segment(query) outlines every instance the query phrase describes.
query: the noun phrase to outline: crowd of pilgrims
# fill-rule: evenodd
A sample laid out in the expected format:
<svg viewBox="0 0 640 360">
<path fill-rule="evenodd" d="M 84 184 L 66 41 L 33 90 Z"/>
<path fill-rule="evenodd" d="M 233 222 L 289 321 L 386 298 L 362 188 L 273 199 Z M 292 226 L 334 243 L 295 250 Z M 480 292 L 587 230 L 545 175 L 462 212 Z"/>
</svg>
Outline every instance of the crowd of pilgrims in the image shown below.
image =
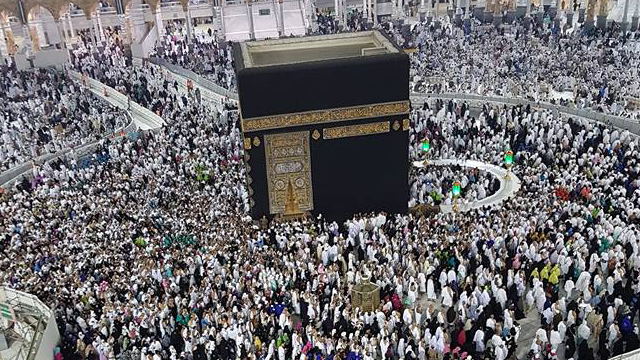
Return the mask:
<svg viewBox="0 0 640 360">
<path fill-rule="evenodd" d="M 199 359 L 301 359 L 318 358 L 348 359 L 507 358 L 514 354 L 520 321 L 526 316 L 539 317 L 541 324 L 530 347 L 532 353 L 551 357 L 557 351 L 565 351 L 565 358 L 602 358 L 638 347 L 637 327 L 640 260 L 638 242 L 639 194 L 637 141 L 629 133 L 526 108 L 485 105 L 477 117 L 471 117 L 466 103 L 427 103 L 412 112 L 411 154 L 417 157 L 422 137 L 429 136 L 440 153 L 459 158 L 471 150 L 480 161 L 496 161 L 507 144 L 516 150 L 517 175 L 523 180 L 523 194 L 502 208 L 474 210 L 461 216 L 438 214 L 428 218 L 405 215 L 365 214 L 339 224 L 319 218 L 261 228 L 247 218 L 248 200 L 244 182 L 241 139 L 235 117 L 189 95 L 185 104 L 165 98 L 167 128 L 145 133 L 138 139 L 103 143 L 96 155 L 106 156 L 107 161 L 83 168 L 68 162 L 62 171 L 42 167 L 43 185 L 5 194 L 0 209 L 6 231 L 2 242 L 2 283 L 35 294 L 55 309 L 63 340 L 61 348 L 64 358 Z M 363 312 L 350 306 L 350 289 L 365 278 L 381 286 L 381 306 L 372 312 Z M 460 121 L 476 124 L 450 133 Z M 163 86 L 168 93 L 179 95 L 167 80 Z"/>
<path fill-rule="evenodd" d="M 450 26 L 437 29 L 421 23 L 414 25 L 410 36 L 400 36 L 397 30 L 389 29 L 404 46 L 418 49 L 411 56 L 411 66 L 410 75 L 412 92 L 435 91 L 524 98 L 529 100 L 553 102 L 582 109 L 588 109 L 630 118 L 640 118 L 639 111 L 630 104 L 629 98 L 640 99 L 640 52 L 636 40 L 621 36 L 614 31 L 598 32 L 588 37 L 582 32 L 558 33 L 549 28 L 535 27 L 527 33 L 522 25 L 515 25 L 508 30 L 491 26 L 478 26 L 468 34 L 462 35 L 463 30 Z"/>
<path fill-rule="evenodd" d="M 461 29 L 449 25 L 438 29 L 423 23 L 413 26 L 408 36 L 390 23 L 381 23 L 381 27 L 403 46 L 417 49 L 412 55 L 412 89 L 416 91 L 432 90 L 525 98 L 533 100 L 549 101 L 629 117 L 638 117 L 638 111 L 629 111 L 628 97 L 640 98 L 640 83 L 637 79 L 640 56 L 635 42 L 617 35 L 614 30 L 607 33 L 598 32 L 593 36 L 584 36 L 584 32 L 576 31 L 558 33 L 552 28 L 535 28 L 528 34 L 522 25 L 516 25 L 509 32 L 489 26 L 474 26 L 474 30 L 463 36 Z M 158 50 L 158 55 L 173 63 L 195 71 L 228 89 L 235 89 L 231 47 L 211 34 L 202 33 L 188 46 L 185 40 L 186 36 L 177 36 L 172 30 Z M 355 11 L 347 16 L 347 25 L 341 30 L 336 26 L 332 14 L 317 13 L 318 34 L 363 30 L 362 14 Z"/>
<path fill-rule="evenodd" d="M 43 70 L 29 71 L 19 71 L 12 66 L 0 69 L 0 128 L 2 132 L 0 139 L 0 172 L 29 161 L 42 155 L 51 154 L 69 147 L 76 147 L 105 136 L 126 125 L 128 120 L 125 114 L 98 98 L 86 88 L 68 78 L 67 75 Z"/>
<path fill-rule="evenodd" d="M 213 33 L 210 27 L 207 32 L 195 33 L 191 42 L 186 41 L 188 37 L 168 26 L 164 38 L 157 45 L 150 57 L 154 57 L 158 56 L 174 64 L 190 70 L 212 81 L 223 88 L 230 90 L 235 91 L 237 86 L 236 81 L 230 42 L 226 42 Z"/>
<path fill-rule="evenodd" d="M 207 31 L 194 33 L 190 43 L 187 39 L 187 34 L 182 23 L 169 23 L 165 29 L 165 34 L 149 57 L 159 57 L 184 68 L 192 71 L 212 81 L 223 88 L 233 91 L 237 90 L 237 86 L 233 64 L 233 57 L 231 43 L 220 39 L 218 34 L 209 27 Z M 317 22 L 316 34 L 331 34 L 341 31 L 335 24 L 334 17 L 330 14 L 324 14 L 318 9 L 316 14 Z M 343 31 L 356 31 L 366 29 L 361 11 L 355 10 L 347 14 L 347 24 L 343 27 Z"/>
<path fill-rule="evenodd" d="M 640 53 L 636 40 L 622 36 L 615 29 L 586 36 L 583 31 L 558 31 L 551 26 L 535 27 L 527 31 L 522 23 L 517 23 L 507 30 L 472 23 L 472 30 L 467 32 L 450 24 L 436 29 L 433 24 L 419 23 L 404 31 L 390 22 L 381 22 L 377 27 L 381 28 L 403 47 L 416 50 L 411 55 L 411 90 L 416 92 L 435 91 L 516 97 L 538 101 L 545 101 L 627 117 L 640 118 L 637 104 L 630 104 L 629 98 L 640 99 Z M 164 38 L 156 53 L 174 64 L 182 66 L 209 78 L 227 89 L 235 89 L 232 54 L 230 45 L 218 39 L 217 35 L 202 33 L 189 45 L 183 36 L 177 36 L 172 32 Z M 348 14 L 346 26 L 341 29 L 335 25 L 334 15 L 317 12 L 317 34 L 364 30 L 361 12 L 353 11 Z"/>
<path fill-rule="evenodd" d="M 500 187 L 499 180 L 489 172 L 481 169 L 459 165 L 448 166 L 436 165 L 432 165 L 427 163 L 426 167 L 414 168 L 410 168 L 410 199 L 409 206 L 412 207 L 421 204 L 435 205 L 446 204 L 452 204 L 453 199 L 450 195 L 450 191 L 455 181 L 460 181 L 461 185 L 461 192 L 460 199 L 461 203 L 469 203 L 473 204 L 490 196 L 497 192 Z"/>
<path fill-rule="evenodd" d="M 117 140 L 103 140 L 87 166 L 71 158 L 34 168 L 39 184 L 18 183 L 0 194 L 0 283 L 34 294 L 54 309 L 61 336 L 60 356 L 66 359 L 343 359 L 505 359 L 523 352 L 535 358 L 603 359 L 640 347 L 638 336 L 640 284 L 640 160 L 637 138 L 626 131 L 531 107 L 484 104 L 477 113 L 465 102 L 433 100 L 415 105 L 411 113 L 410 160 L 423 160 L 422 139 L 431 139 L 430 158 L 468 159 L 501 165 L 506 148 L 515 151 L 514 173 L 521 179 L 521 192 L 500 207 L 475 209 L 463 214 L 404 215 L 388 214 L 359 214 L 341 223 L 318 217 L 263 227 L 250 220 L 243 162 L 243 146 L 236 113 L 182 88 L 166 73 L 146 65 L 133 68 L 116 40 L 99 51 L 86 41 L 72 51 L 72 67 L 123 92 L 167 120 L 166 127 Z M 443 198 L 450 177 L 466 177 L 478 197 L 479 178 L 487 197 L 495 189 L 494 180 L 470 170 L 429 166 L 427 173 L 412 173 L 415 197 L 428 197 L 429 181 L 437 171 Z M 369 313 L 350 306 L 352 286 L 366 280 L 380 286 L 381 305 Z M 479 78 L 492 84 L 500 84 L 477 64 L 494 64 L 498 70 L 506 52 L 497 45 L 493 62 L 483 58 L 488 52 L 474 53 L 465 79 Z M 424 30 L 417 58 L 453 38 L 447 31 Z M 437 60 L 423 68 L 413 59 L 419 77 L 433 70 L 449 71 L 445 55 L 437 54 Z M 605 99 L 619 99 L 612 74 L 598 66 L 598 78 L 608 81 Z M 518 341 L 523 322 L 540 322 L 532 341 Z M 631 64 L 638 59 L 618 47 L 609 67 L 614 72 L 620 58 Z M 525 51 L 553 51 L 551 38 L 539 49 L 523 43 Z M 483 39 L 472 37 L 459 43 L 461 49 Z M 598 61 L 608 54 L 602 37 Z M 500 76 L 516 78 L 507 65 Z M 544 44 L 545 36 L 529 38 L 529 42 Z M 529 78 L 535 85 L 547 77 Z M 584 80 L 589 93 L 595 83 Z M 494 32 L 496 44 L 506 41 Z M 542 61 L 546 72 L 554 65 Z"/>
</svg>

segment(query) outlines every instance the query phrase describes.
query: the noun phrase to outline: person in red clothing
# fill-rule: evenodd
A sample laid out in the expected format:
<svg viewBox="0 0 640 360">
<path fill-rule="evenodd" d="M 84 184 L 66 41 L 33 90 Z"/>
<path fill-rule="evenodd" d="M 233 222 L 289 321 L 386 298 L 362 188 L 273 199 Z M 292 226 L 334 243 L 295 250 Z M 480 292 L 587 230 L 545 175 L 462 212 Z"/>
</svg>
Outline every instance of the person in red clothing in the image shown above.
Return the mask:
<svg viewBox="0 0 640 360">
<path fill-rule="evenodd" d="M 466 333 L 464 329 L 464 327 L 462 327 L 459 331 L 456 338 L 457 343 L 460 348 L 462 348 L 465 346 L 466 340 Z"/>
<path fill-rule="evenodd" d="M 587 186 L 583 186 L 580 193 L 582 197 L 583 197 L 588 200 L 590 196 L 590 190 Z"/>
<path fill-rule="evenodd" d="M 565 201 L 567 201 L 569 198 L 569 194 L 567 190 L 562 186 L 561 186 L 557 188 L 555 193 L 557 197 Z"/>
</svg>

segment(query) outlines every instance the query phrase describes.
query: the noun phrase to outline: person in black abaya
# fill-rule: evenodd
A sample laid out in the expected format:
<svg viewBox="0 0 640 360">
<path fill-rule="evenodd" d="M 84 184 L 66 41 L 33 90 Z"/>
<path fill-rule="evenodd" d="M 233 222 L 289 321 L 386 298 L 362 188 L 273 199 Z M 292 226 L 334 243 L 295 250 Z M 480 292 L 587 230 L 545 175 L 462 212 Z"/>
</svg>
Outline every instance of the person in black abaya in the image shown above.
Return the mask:
<svg viewBox="0 0 640 360">
<path fill-rule="evenodd" d="M 573 358 L 574 355 L 576 350 L 575 334 L 576 330 L 575 325 L 572 325 L 572 326 L 568 328 L 565 337 L 566 346 L 565 349 L 565 358 L 570 359 L 568 358 Z"/>
<path fill-rule="evenodd" d="M 593 351 L 590 347 L 589 349 L 588 342 L 586 341 L 581 341 L 578 347 L 578 359 L 583 360 L 595 360 L 594 356 Z"/>
<path fill-rule="evenodd" d="M 607 348 L 607 336 L 608 332 L 606 331 L 601 331 L 599 339 L 599 343 L 598 354 L 601 360 L 602 359 L 608 359 L 610 355 L 609 351 Z"/>
<path fill-rule="evenodd" d="M 634 351 L 635 350 L 640 349 L 640 339 L 638 333 L 638 328 L 637 325 L 634 329 L 634 331 L 628 334 L 623 335 L 622 341 L 626 342 L 626 352 Z M 618 342 L 614 343 L 614 354 L 618 354 L 616 352 L 616 347 L 617 343 Z"/>
</svg>

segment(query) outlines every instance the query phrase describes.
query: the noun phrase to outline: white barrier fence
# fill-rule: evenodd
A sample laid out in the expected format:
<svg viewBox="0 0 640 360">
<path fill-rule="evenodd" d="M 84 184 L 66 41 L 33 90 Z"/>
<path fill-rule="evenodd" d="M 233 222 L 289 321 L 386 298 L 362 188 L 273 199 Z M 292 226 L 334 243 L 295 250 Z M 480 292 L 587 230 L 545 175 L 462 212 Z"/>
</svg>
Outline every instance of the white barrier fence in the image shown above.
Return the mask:
<svg viewBox="0 0 640 360">
<path fill-rule="evenodd" d="M 464 212 L 485 207 L 493 207 L 498 206 L 503 202 L 514 196 L 520 190 L 521 182 L 515 173 L 510 173 L 510 179 L 506 181 L 506 169 L 498 166 L 473 160 L 459 159 L 437 159 L 428 161 L 428 165 L 443 166 L 451 166 L 455 165 L 468 168 L 474 168 L 486 171 L 499 180 L 500 184 L 500 188 L 496 193 L 477 201 L 471 202 L 465 202 L 464 200 L 459 203 L 458 211 Z M 449 213 L 453 211 L 453 204 L 440 204 L 440 210 L 444 213 Z M 413 161 L 413 167 L 421 168 L 425 166 L 424 161 Z"/>
<path fill-rule="evenodd" d="M 54 313 L 51 309 L 40 300 L 36 296 L 4 286 L 0 286 L 0 302 L 3 306 L 3 310 L 8 307 L 15 317 L 16 323 L 18 329 L 23 329 L 24 341 L 21 345 L 21 347 L 12 358 L 15 359 L 38 360 L 49 360 L 53 358 L 54 353 L 54 349 L 60 341 L 60 336 Z M 23 323 L 20 321 L 32 317 L 38 318 L 38 322 L 34 329 L 32 324 Z M 6 323 L 14 320 L 9 320 L 7 316 L 3 316 L 0 320 Z M 23 315 L 28 316 L 23 319 Z"/>
<path fill-rule="evenodd" d="M 412 93 L 411 96 L 412 101 L 423 101 L 430 98 L 448 99 L 482 103 L 491 102 L 503 104 L 520 105 L 524 106 L 528 105 L 532 108 L 541 108 L 550 110 L 576 117 L 584 118 L 593 121 L 602 123 L 606 125 L 612 125 L 618 128 L 626 130 L 636 135 L 640 135 L 640 123 L 634 120 L 606 114 L 594 111 L 564 106 L 541 102 L 536 102 L 523 99 L 492 96 L 485 96 L 461 93 L 432 93 L 428 94 L 418 93 Z"/>
<path fill-rule="evenodd" d="M 164 120 L 158 115 L 134 102 L 130 102 L 128 97 L 112 88 L 101 83 L 94 79 L 84 76 L 77 72 L 72 70 L 68 71 L 70 77 L 75 80 L 86 84 L 95 95 L 115 106 L 126 110 L 131 121 L 124 127 L 117 130 L 104 138 L 117 138 L 137 129 L 145 130 L 154 129 L 161 127 L 165 124 Z M 81 158 L 95 149 L 101 140 L 96 140 L 80 146 L 65 148 L 55 153 L 45 154 L 0 173 L 0 186 L 4 187 L 8 187 L 23 176 L 32 177 L 31 171 L 33 163 L 40 164 L 46 163 L 57 159 L 69 153 L 74 149 L 76 158 Z M 105 89 L 108 95 L 105 96 Z"/>
<path fill-rule="evenodd" d="M 226 89 L 210 80 L 203 77 L 190 70 L 184 68 L 170 63 L 162 58 L 148 58 L 149 63 L 159 66 L 164 68 L 178 78 L 181 83 L 185 83 L 188 78 L 205 91 L 203 95 L 214 102 L 221 103 L 223 98 L 238 100 L 238 93 Z"/>
<path fill-rule="evenodd" d="M 128 109 L 131 113 L 133 120 L 141 130 L 146 130 L 159 128 L 165 125 L 165 121 L 159 116 L 150 110 L 140 105 L 133 101 L 129 101 L 127 96 L 104 84 L 94 79 L 72 70 L 68 71 L 70 77 L 87 85 L 94 94 L 113 105 L 123 109 Z"/>
<path fill-rule="evenodd" d="M 640 349 L 636 349 L 636 350 L 620 355 L 609 358 L 609 360 L 640 360 Z"/>
<path fill-rule="evenodd" d="M 23 176 L 26 176 L 31 179 L 33 174 L 29 173 L 33 167 L 32 163 L 41 164 L 56 160 L 68 154 L 73 150 L 77 158 L 83 157 L 96 148 L 102 139 L 100 139 L 75 147 L 71 147 L 65 148 L 57 152 L 49 154 L 45 154 L 5 171 L 0 174 L 0 186 L 4 187 L 8 187 L 16 181 L 22 179 Z M 104 138 L 116 138 L 136 129 L 136 126 L 131 119 L 131 115 L 127 114 L 130 120 L 126 126 L 118 129 L 113 133 Z"/>
</svg>

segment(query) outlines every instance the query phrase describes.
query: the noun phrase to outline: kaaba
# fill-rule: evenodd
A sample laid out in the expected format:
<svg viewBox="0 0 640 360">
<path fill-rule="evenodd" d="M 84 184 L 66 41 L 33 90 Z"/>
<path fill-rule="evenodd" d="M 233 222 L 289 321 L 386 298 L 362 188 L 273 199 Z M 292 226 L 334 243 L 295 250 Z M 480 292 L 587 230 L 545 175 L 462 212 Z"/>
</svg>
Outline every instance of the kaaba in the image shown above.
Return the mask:
<svg viewBox="0 0 640 360">
<path fill-rule="evenodd" d="M 409 57 L 388 38 L 378 31 L 362 32 L 245 42 L 233 44 L 239 96 L 240 124 L 244 139 L 246 171 L 250 197 L 251 214 L 254 219 L 273 218 L 300 213 L 321 214 L 329 220 L 344 221 L 354 214 L 372 212 L 407 213 L 409 191 L 408 177 L 409 113 Z"/>
</svg>

